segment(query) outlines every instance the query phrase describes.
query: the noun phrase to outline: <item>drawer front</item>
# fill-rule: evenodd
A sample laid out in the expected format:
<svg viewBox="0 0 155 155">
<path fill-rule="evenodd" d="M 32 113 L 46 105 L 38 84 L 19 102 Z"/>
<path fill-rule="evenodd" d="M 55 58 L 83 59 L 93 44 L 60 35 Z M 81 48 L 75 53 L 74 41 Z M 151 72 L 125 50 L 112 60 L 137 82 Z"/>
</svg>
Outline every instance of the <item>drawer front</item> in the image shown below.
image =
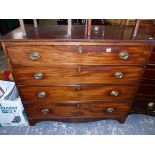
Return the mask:
<svg viewBox="0 0 155 155">
<path fill-rule="evenodd" d="M 49 66 L 59 64 L 73 64 L 90 65 L 94 64 L 95 65 L 103 65 L 112 64 L 110 65 L 116 64 L 120 65 L 129 64 L 141 64 L 145 63 L 148 56 L 149 51 L 147 46 L 109 46 L 111 47 L 105 46 L 80 46 L 81 50 L 80 51 L 78 46 L 16 46 L 14 47 L 7 47 L 7 51 L 13 65 L 30 66 Z M 34 60 L 35 57 L 35 62 Z"/>
<path fill-rule="evenodd" d="M 137 98 L 145 97 L 144 98 L 150 97 L 148 98 L 154 98 L 155 100 L 155 85 L 140 85 L 137 95 L 136 94 Z"/>
<path fill-rule="evenodd" d="M 128 102 L 95 102 L 91 103 L 71 103 L 67 104 L 59 103 L 41 103 L 27 104 L 25 105 L 25 109 L 27 112 L 28 117 L 39 117 L 52 118 L 57 117 L 55 118 L 64 117 L 105 117 L 124 116 L 128 114 L 130 108 L 129 104 L 131 104 Z"/>
<path fill-rule="evenodd" d="M 97 100 L 127 100 L 131 99 L 135 92 L 135 86 L 114 85 L 105 85 L 103 86 L 65 86 L 45 87 L 28 87 L 20 86 L 19 89 L 20 93 L 22 97 L 23 101 L 49 101 L 47 102 L 54 101 L 78 101 Z"/>
<path fill-rule="evenodd" d="M 153 111 L 151 110 L 155 111 L 155 98 L 153 101 L 152 99 L 140 98 L 141 99 L 136 98 L 133 103 L 132 105 L 132 109 L 136 109 L 139 110 L 137 109 L 146 110 L 150 110 Z"/>
<path fill-rule="evenodd" d="M 134 83 L 138 83 L 139 80 L 141 76 L 142 71 L 142 67 L 132 66 L 134 67 L 128 66 L 64 66 L 66 67 L 62 66 L 58 67 L 54 66 L 49 68 L 39 67 L 31 68 L 33 67 L 14 68 L 13 74 L 16 79 L 17 84 L 32 85 L 36 86 L 38 85 L 42 85 L 46 86 L 53 85 L 76 84 L 81 84 L 100 83 L 111 83 L 116 84 L 121 83 L 119 84 Z"/>
</svg>

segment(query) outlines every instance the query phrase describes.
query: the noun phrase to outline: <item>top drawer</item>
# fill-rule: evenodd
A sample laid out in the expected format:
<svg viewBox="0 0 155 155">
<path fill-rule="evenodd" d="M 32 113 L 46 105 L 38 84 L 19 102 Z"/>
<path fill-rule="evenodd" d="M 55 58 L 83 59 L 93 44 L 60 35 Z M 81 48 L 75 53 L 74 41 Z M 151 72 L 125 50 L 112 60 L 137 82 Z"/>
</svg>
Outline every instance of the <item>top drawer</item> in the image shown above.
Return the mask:
<svg viewBox="0 0 155 155">
<path fill-rule="evenodd" d="M 8 47 L 6 48 L 11 61 L 13 65 L 30 66 L 47 66 L 59 64 L 70 64 L 95 65 L 116 64 L 120 65 L 129 64 L 141 64 L 145 63 L 148 56 L 149 51 L 147 46 L 77 46 L 73 45 L 69 46 L 68 45 L 62 46 L 36 46 L 32 45 L 34 46 L 18 46 Z"/>
</svg>

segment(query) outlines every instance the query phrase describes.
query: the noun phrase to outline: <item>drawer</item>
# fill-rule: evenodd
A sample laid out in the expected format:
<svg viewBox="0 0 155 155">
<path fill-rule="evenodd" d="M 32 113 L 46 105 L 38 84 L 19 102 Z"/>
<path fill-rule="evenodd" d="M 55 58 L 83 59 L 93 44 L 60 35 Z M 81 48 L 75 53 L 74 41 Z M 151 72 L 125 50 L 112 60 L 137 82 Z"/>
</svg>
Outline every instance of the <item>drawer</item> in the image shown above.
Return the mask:
<svg viewBox="0 0 155 155">
<path fill-rule="evenodd" d="M 132 99 L 133 96 L 135 92 L 136 86 L 113 85 L 93 86 L 86 86 L 80 85 L 78 86 L 64 86 L 44 87 L 34 87 L 28 86 L 30 87 L 19 86 L 20 95 L 22 96 L 23 101 L 48 101 L 46 102 L 55 101 L 74 101 L 101 100 L 125 100 Z"/>
<path fill-rule="evenodd" d="M 138 97 L 136 98 L 142 98 L 140 97 L 145 98 L 151 98 L 155 99 L 155 85 L 140 85 L 138 92 L 136 96 Z"/>
<path fill-rule="evenodd" d="M 155 111 L 155 98 L 153 101 L 152 99 L 140 98 L 141 99 L 136 98 L 133 103 L 132 105 L 132 109 L 138 109 L 147 110 L 151 110 Z"/>
<path fill-rule="evenodd" d="M 111 117 L 124 116 L 128 114 L 130 108 L 129 104 L 131 103 L 127 102 L 92 102 L 88 103 L 70 103 L 66 104 L 62 103 L 40 103 L 28 104 L 24 105 L 25 109 L 27 113 L 28 117 L 36 117 L 41 118 L 39 117 L 50 118 L 69 117 L 71 118 L 74 117 L 88 117 L 86 118 L 93 117 Z"/>
<path fill-rule="evenodd" d="M 53 85 L 76 84 L 81 84 L 102 83 L 111 83 L 116 84 L 121 83 L 125 84 L 130 83 L 138 83 L 138 82 L 141 77 L 142 72 L 142 68 L 137 66 L 54 66 L 52 67 L 46 67 L 48 68 L 42 67 L 36 67 L 34 68 L 30 67 L 14 68 L 13 73 L 17 83 L 19 84 L 30 85 L 35 85 L 33 86 L 42 85 L 46 86 Z"/>
<path fill-rule="evenodd" d="M 11 62 L 13 65 L 24 66 L 47 66 L 63 64 L 69 64 L 94 65 L 103 65 L 112 64 L 110 65 L 116 64 L 120 65 L 129 64 L 141 64 L 145 63 L 148 56 L 149 51 L 147 46 L 15 46 L 11 47 L 7 47 L 6 49 L 10 58 Z"/>
</svg>

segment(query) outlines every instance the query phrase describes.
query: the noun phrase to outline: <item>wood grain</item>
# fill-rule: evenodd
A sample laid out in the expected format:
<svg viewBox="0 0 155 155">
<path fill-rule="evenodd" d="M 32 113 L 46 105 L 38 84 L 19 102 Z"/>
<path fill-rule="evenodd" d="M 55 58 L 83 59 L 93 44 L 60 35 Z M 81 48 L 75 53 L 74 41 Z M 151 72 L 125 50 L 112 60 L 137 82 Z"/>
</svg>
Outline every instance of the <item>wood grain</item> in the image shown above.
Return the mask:
<svg viewBox="0 0 155 155">
<path fill-rule="evenodd" d="M 140 46 L 138 47 L 144 46 L 148 47 L 149 50 L 151 50 L 151 47 L 152 43 L 147 41 L 141 40 L 137 40 L 131 41 L 125 40 L 119 41 L 121 40 L 102 40 L 98 39 L 90 40 L 89 41 L 85 39 L 83 40 L 78 40 L 74 39 L 76 40 L 61 40 L 57 41 L 53 40 L 52 41 L 48 40 L 32 40 L 26 41 L 22 40 L 16 40 L 2 41 L 2 43 L 6 44 L 4 45 L 8 47 L 21 46 L 54 46 L 52 45 L 57 46 L 55 45 L 60 46 L 78 46 L 110 46 L 137 46 L 135 47 Z"/>
<path fill-rule="evenodd" d="M 13 73 L 16 78 L 16 82 L 19 84 L 26 85 L 40 85 L 44 86 L 55 85 L 76 84 L 90 84 L 94 83 L 96 84 L 103 83 L 124 84 L 128 83 L 133 84 L 138 83 L 141 77 L 142 72 L 143 68 L 139 66 L 95 66 L 69 65 L 63 66 L 65 65 L 61 66 L 54 66 L 47 68 L 49 67 L 34 67 L 36 68 L 28 67 L 20 67 L 14 68 Z M 43 79 L 38 80 L 34 78 L 34 74 L 36 74 L 37 73 L 43 73 Z M 122 72 L 124 77 L 119 79 L 115 77 L 115 72 Z M 79 66 L 81 71 L 79 72 L 78 70 Z"/>
<path fill-rule="evenodd" d="M 142 98 L 155 99 L 155 85 L 151 85 L 141 84 L 136 95 L 137 98 Z"/>
<path fill-rule="evenodd" d="M 147 68 L 146 68 L 142 78 L 143 80 L 147 79 L 145 80 L 154 80 L 155 82 L 155 66 L 147 66 Z"/>
<path fill-rule="evenodd" d="M 78 107 L 77 104 L 68 104 L 58 103 L 60 104 L 54 103 L 47 103 L 43 102 L 45 103 L 40 103 L 28 104 L 24 105 L 27 112 L 28 117 L 35 117 L 52 118 L 56 118 L 63 117 L 61 118 L 70 117 L 75 117 L 79 118 L 83 117 L 83 118 L 87 117 L 87 118 L 91 117 L 95 118 L 96 117 L 115 117 L 119 116 L 119 117 L 127 115 L 127 114 L 129 111 L 129 106 L 130 102 L 110 102 L 107 104 L 104 103 L 106 102 L 92 103 L 88 103 L 78 104 Z M 42 113 L 42 109 L 49 109 L 49 113 L 48 114 L 44 114 Z M 114 111 L 110 113 L 106 112 L 107 108 L 114 108 Z"/>
<path fill-rule="evenodd" d="M 155 44 L 153 43 L 152 42 L 151 49 L 151 55 L 148 62 L 150 64 L 155 64 Z"/>
<path fill-rule="evenodd" d="M 148 108 L 148 103 L 153 102 L 155 103 L 155 53 L 155 49 L 153 43 L 152 45 L 152 49 L 150 50 L 153 52 L 149 54 L 151 54 L 145 69 L 141 82 L 141 84 L 136 95 L 135 96 L 135 100 L 134 98 L 132 106 L 131 110 L 131 113 L 140 113 L 148 115 L 155 116 L 155 106 L 151 108 Z"/>
<path fill-rule="evenodd" d="M 149 64 L 155 64 L 155 52 L 153 52 L 152 51 L 151 56 L 149 60 Z"/>
<path fill-rule="evenodd" d="M 148 47 L 144 46 L 141 47 L 137 46 L 109 46 L 82 46 L 83 50 L 82 54 L 78 52 L 78 46 L 15 46 L 13 47 L 7 47 L 7 51 L 10 59 L 13 65 L 24 66 L 45 66 L 70 64 L 91 65 L 107 65 L 107 64 L 111 65 L 115 64 L 119 65 L 136 64 L 143 64 L 146 62 L 149 52 Z M 30 60 L 29 55 L 31 52 L 36 51 L 40 53 L 40 57 L 38 60 L 34 61 Z M 129 54 L 129 58 L 126 60 L 121 60 L 119 57 L 119 53 L 122 51 L 127 51 Z M 106 48 L 111 48 L 111 52 L 106 52 Z"/>
<path fill-rule="evenodd" d="M 97 86 L 84 86 L 80 85 L 82 86 L 61 86 L 47 87 L 43 87 L 19 86 L 18 88 L 20 93 L 23 100 L 24 101 L 49 101 L 47 102 L 54 101 L 74 101 L 101 100 L 131 100 L 135 92 L 136 86 L 132 86 L 122 85 L 121 86 L 117 85 L 113 85 Z M 112 90 L 119 91 L 119 95 L 117 96 L 111 96 L 110 93 Z M 39 98 L 38 95 L 39 92 L 46 92 L 47 96 L 43 98 Z M 80 90 L 77 89 L 80 87 Z"/>
</svg>

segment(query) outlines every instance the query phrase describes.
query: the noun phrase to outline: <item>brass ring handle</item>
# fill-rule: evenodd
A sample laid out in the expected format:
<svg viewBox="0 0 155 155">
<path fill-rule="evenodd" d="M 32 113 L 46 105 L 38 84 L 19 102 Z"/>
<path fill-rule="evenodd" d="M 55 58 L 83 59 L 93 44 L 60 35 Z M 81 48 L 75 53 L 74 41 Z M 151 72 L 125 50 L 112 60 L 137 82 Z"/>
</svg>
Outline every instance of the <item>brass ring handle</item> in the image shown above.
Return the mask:
<svg viewBox="0 0 155 155">
<path fill-rule="evenodd" d="M 29 54 L 29 58 L 33 61 L 35 61 L 40 58 L 40 56 L 39 52 L 32 52 Z"/>
<path fill-rule="evenodd" d="M 43 73 L 35 73 L 34 76 L 34 78 L 38 80 L 43 79 L 43 75 L 44 77 Z"/>
<path fill-rule="evenodd" d="M 80 55 L 83 51 L 83 48 L 81 47 L 82 46 L 78 47 L 78 52 Z"/>
<path fill-rule="evenodd" d="M 153 102 L 149 102 L 148 105 L 148 109 L 153 109 L 155 105 L 155 103 Z"/>
<path fill-rule="evenodd" d="M 39 98 L 43 98 L 47 96 L 47 93 L 45 92 L 39 92 L 38 95 Z"/>
<path fill-rule="evenodd" d="M 127 60 L 129 57 L 129 55 L 127 51 L 121 51 L 119 54 L 119 58 L 122 60 Z"/>
<path fill-rule="evenodd" d="M 115 90 L 114 90 L 110 92 L 110 95 L 113 96 L 118 96 L 119 95 L 119 91 Z"/>
<path fill-rule="evenodd" d="M 124 74 L 121 72 L 115 72 L 114 76 L 116 76 L 114 77 L 118 79 L 123 78 Z"/>
<path fill-rule="evenodd" d="M 114 108 L 108 108 L 107 107 L 106 112 L 110 113 L 114 112 Z"/>
<path fill-rule="evenodd" d="M 47 114 L 51 111 L 48 109 L 43 109 L 40 111 L 44 114 Z"/>
</svg>

